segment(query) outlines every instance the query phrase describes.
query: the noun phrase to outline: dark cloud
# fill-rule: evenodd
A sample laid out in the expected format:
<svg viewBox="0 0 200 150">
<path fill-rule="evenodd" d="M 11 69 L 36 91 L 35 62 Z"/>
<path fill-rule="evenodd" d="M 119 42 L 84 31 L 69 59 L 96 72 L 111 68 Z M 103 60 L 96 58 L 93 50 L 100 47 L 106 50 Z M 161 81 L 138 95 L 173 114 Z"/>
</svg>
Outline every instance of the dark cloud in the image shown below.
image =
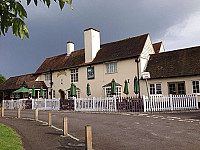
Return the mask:
<svg viewBox="0 0 200 150">
<path fill-rule="evenodd" d="M 74 10 L 72 11 L 67 5 L 61 12 L 58 5 L 52 1 L 52 4 L 49 9 L 41 3 L 36 7 L 32 4 L 26 7 L 28 14 L 28 19 L 26 19 L 30 34 L 30 39 L 25 39 L 22 41 L 12 35 L 11 31 L 5 36 L 0 37 L 0 72 L 7 77 L 28 73 L 34 72 L 44 60 L 45 58 L 66 52 L 66 43 L 68 40 L 75 42 L 75 48 L 80 49 L 84 47 L 83 30 L 90 27 L 93 27 L 101 31 L 101 42 L 105 43 L 139 35 L 145 33 L 150 33 L 153 42 L 156 42 L 160 40 L 166 40 L 168 50 L 169 49 L 173 49 L 174 44 L 170 41 L 178 41 L 180 46 L 181 44 L 180 37 L 169 34 L 173 28 L 177 29 L 176 25 L 181 24 L 182 23 L 200 10 L 200 4 L 199 0 L 192 0 L 188 1 L 178 0 L 169 1 L 163 0 L 127 0 L 123 1 L 119 0 L 110 0 L 106 1 L 96 0 L 88 0 L 80 1 L 74 0 L 73 3 Z M 193 38 L 199 38 L 197 35 Z M 188 45 L 184 43 L 184 47 Z M 193 21 L 196 19 L 189 19 Z"/>
</svg>

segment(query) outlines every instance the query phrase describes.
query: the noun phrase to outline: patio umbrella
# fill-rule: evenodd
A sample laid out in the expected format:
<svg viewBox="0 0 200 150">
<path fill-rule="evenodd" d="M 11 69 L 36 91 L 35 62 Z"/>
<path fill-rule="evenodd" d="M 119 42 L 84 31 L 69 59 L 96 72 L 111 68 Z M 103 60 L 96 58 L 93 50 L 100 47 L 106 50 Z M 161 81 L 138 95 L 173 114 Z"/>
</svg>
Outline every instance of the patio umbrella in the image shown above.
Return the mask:
<svg viewBox="0 0 200 150">
<path fill-rule="evenodd" d="M 87 96 L 90 96 L 91 95 L 90 84 L 88 82 L 87 87 Z"/>
<path fill-rule="evenodd" d="M 76 90 L 76 86 L 72 83 L 71 82 L 70 95 L 72 97 L 77 95 Z"/>
<path fill-rule="evenodd" d="M 112 79 L 111 84 L 111 94 L 114 95 L 116 94 L 116 83 L 114 79 Z"/>
<path fill-rule="evenodd" d="M 24 87 L 21 88 L 13 92 L 14 93 L 23 93 L 30 92 L 32 91 Z"/>
<path fill-rule="evenodd" d="M 32 96 L 34 99 L 35 95 L 35 88 L 36 87 L 32 86 Z"/>
<path fill-rule="evenodd" d="M 128 95 L 129 93 L 128 87 L 128 83 L 126 79 L 125 81 L 124 92 L 124 94 Z"/>
<path fill-rule="evenodd" d="M 134 81 L 134 93 L 137 94 L 139 93 L 139 84 L 137 76 L 135 76 Z"/>
<path fill-rule="evenodd" d="M 41 86 L 40 91 L 40 95 L 38 96 L 43 97 L 43 88 Z"/>
</svg>

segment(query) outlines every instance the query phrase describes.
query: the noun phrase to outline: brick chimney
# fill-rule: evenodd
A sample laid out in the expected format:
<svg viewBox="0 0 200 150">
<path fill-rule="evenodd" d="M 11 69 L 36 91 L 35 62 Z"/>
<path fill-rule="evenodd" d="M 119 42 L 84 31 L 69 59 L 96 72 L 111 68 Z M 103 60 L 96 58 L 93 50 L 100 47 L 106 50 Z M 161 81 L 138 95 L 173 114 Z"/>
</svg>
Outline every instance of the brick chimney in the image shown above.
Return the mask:
<svg viewBox="0 0 200 150">
<path fill-rule="evenodd" d="M 74 50 L 74 43 L 70 41 L 68 41 L 67 44 L 67 55 L 69 56 Z"/>
<path fill-rule="evenodd" d="M 87 63 L 93 61 L 93 60 L 96 56 L 97 53 L 100 49 L 100 31 L 97 30 L 92 28 L 91 28 L 84 30 L 84 37 L 85 53 L 85 63 Z"/>
</svg>

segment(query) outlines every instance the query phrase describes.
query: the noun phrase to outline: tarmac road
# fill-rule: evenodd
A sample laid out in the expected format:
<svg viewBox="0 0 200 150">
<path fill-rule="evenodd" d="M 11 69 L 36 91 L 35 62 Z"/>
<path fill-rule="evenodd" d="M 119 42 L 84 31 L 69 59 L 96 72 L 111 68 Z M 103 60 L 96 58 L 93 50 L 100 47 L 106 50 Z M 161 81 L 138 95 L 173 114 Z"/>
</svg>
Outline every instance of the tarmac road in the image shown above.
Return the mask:
<svg viewBox="0 0 200 150">
<path fill-rule="evenodd" d="M 57 111 L 53 111 L 52 114 L 52 124 L 58 128 L 62 129 L 62 120 L 64 116 L 68 116 L 69 128 L 69 133 L 79 139 L 83 144 L 84 140 L 85 125 L 92 125 L 93 139 L 93 143 L 94 149 L 101 150 L 138 150 L 142 149 L 149 150 L 175 150 L 179 149 L 184 150 L 200 150 L 200 111 L 185 112 L 171 113 L 153 113 L 155 114 L 147 113 L 95 113 L 77 112 Z M 30 110 L 21 111 L 21 117 L 28 118 L 34 118 L 34 111 Z M 48 111 L 39 111 L 39 120 L 47 121 L 48 115 Z M 5 116 L 16 116 L 16 111 L 5 110 Z M 0 123 L 2 120 L 0 118 Z"/>
</svg>

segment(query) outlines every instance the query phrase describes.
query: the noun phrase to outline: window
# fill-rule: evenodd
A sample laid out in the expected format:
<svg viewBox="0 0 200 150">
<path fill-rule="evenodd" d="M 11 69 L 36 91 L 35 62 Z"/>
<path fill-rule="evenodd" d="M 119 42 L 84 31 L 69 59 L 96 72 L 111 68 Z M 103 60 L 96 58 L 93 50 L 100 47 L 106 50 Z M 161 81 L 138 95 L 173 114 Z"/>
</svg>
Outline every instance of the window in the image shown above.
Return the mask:
<svg viewBox="0 0 200 150">
<path fill-rule="evenodd" d="M 55 98 L 55 90 L 53 90 L 53 98 Z"/>
<path fill-rule="evenodd" d="M 51 80 L 51 76 L 48 72 L 48 74 L 45 74 L 45 81 Z"/>
<path fill-rule="evenodd" d="M 76 92 L 77 92 L 77 94 L 76 98 L 80 98 L 80 90 L 78 88 Z M 71 98 L 70 95 L 70 90 L 67 90 L 67 98 Z"/>
<path fill-rule="evenodd" d="M 47 98 L 47 91 L 45 90 L 43 91 L 44 97 L 45 98 Z"/>
<path fill-rule="evenodd" d="M 115 63 L 107 63 L 106 66 L 106 73 L 116 73 L 117 71 L 117 62 L 113 62 Z"/>
<path fill-rule="evenodd" d="M 108 97 L 113 97 L 111 94 L 111 87 L 109 86 L 110 87 L 106 87 L 104 88 L 105 92 L 105 96 Z M 121 86 L 116 86 L 116 95 L 117 97 L 121 97 Z"/>
<path fill-rule="evenodd" d="M 20 94 L 19 93 L 15 93 L 15 98 L 20 98 Z"/>
<path fill-rule="evenodd" d="M 160 83 L 153 83 L 155 84 L 150 84 L 150 93 L 151 95 L 156 94 L 162 94 L 161 85 Z"/>
<path fill-rule="evenodd" d="M 169 93 L 170 94 L 176 95 L 185 94 L 186 93 L 185 90 L 185 82 L 176 82 L 174 83 L 168 83 Z"/>
<path fill-rule="evenodd" d="M 12 92 L 10 92 L 10 98 L 14 98 L 14 93 Z"/>
<path fill-rule="evenodd" d="M 193 89 L 193 93 L 200 93 L 200 88 L 199 81 L 192 81 Z"/>
<path fill-rule="evenodd" d="M 72 69 L 71 72 L 71 82 L 78 82 L 78 68 L 74 69 Z"/>
</svg>

